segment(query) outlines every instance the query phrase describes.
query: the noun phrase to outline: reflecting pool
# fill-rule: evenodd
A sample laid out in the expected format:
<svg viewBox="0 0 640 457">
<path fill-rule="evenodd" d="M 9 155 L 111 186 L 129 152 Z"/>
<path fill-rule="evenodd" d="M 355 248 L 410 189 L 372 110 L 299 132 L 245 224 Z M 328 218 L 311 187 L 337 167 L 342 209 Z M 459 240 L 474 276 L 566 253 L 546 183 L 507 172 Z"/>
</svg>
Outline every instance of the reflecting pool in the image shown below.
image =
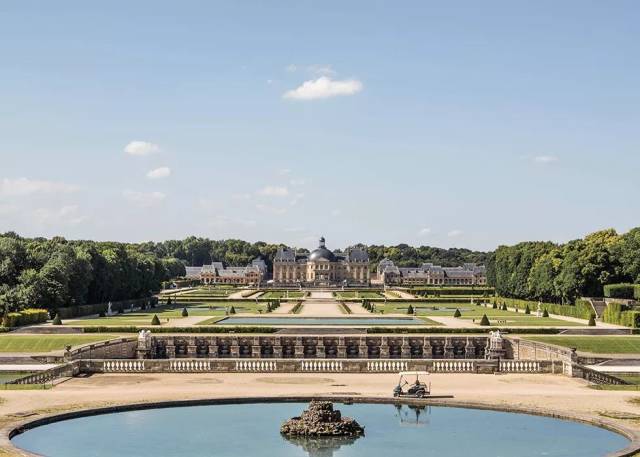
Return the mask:
<svg viewBox="0 0 640 457">
<path fill-rule="evenodd" d="M 300 403 L 272 403 L 183 407 L 134 411 L 79 418 L 38 427 L 14 438 L 14 444 L 26 450 L 50 457 L 100 457 L 125 456 L 148 457 L 164 456 L 169 457 L 251 457 L 255 456 L 276 457 L 392 457 L 396 456 L 407 457 L 598 457 L 627 446 L 627 438 L 603 429 L 579 423 L 529 415 L 469 409 L 440 407 L 412 408 L 405 406 L 371 404 L 335 405 L 345 416 L 354 417 L 365 429 L 365 436 L 356 439 L 288 440 L 279 434 L 280 423 L 300 414 L 307 405 Z"/>
</svg>

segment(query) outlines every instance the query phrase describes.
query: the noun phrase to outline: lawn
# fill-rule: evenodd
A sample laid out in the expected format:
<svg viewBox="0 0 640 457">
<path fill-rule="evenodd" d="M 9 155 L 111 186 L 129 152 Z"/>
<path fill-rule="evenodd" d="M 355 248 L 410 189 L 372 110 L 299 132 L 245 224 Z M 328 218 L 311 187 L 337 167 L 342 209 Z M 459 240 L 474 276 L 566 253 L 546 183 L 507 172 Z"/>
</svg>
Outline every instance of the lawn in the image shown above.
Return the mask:
<svg viewBox="0 0 640 457">
<path fill-rule="evenodd" d="M 87 335 L 12 335 L 4 334 L 0 336 L 0 352 L 46 352 L 63 349 L 68 345 L 74 346 L 92 343 L 111 339 L 116 337 L 113 335 L 97 334 Z"/>
<path fill-rule="evenodd" d="M 471 305 L 468 303 L 458 303 L 434 305 L 425 303 L 404 301 L 388 301 L 385 303 L 374 303 L 377 312 L 384 310 L 384 314 L 406 314 L 409 304 L 413 307 L 419 317 L 432 316 L 453 317 L 456 309 L 459 309 L 462 315 L 459 319 L 474 320 L 478 322 L 485 313 L 490 321 L 491 325 L 502 326 L 547 326 L 551 327 L 558 326 L 576 326 L 580 324 L 574 322 L 551 318 L 539 318 L 532 314 L 528 315 L 523 312 L 519 313 L 475 305 Z"/>
<path fill-rule="evenodd" d="M 600 354 L 631 354 L 636 353 L 640 354 L 640 336 L 535 336 L 531 337 L 527 336 L 526 339 L 545 343 L 558 345 L 571 348 L 575 348 L 579 351 Z"/>
<path fill-rule="evenodd" d="M 90 326 L 149 326 L 154 315 L 157 315 L 161 322 L 165 324 L 168 320 L 178 319 L 182 319 L 182 311 L 183 307 L 179 305 L 175 307 L 169 306 L 163 306 L 136 312 L 124 314 L 120 314 L 109 317 L 84 319 L 72 321 L 73 320 L 63 321 L 64 325 L 77 327 Z M 238 302 L 230 301 L 220 301 L 213 303 L 206 303 L 190 304 L 186 306 L 190 317 L 199 316 L 205 317 L 220 316 L 225 315 L 225 310 L 233 306 L 237 313 L 253 313 L 258 314 L 258 309 L 265 313 L 267 304 L 247 301 Z"/>
<path fill-rule="evenodd" d="M 268 291 L 259 297 L 261 299 L 279 299 L 294 298 L 298 299 L 299 298 L 303 298 L 306 292 L 296 291 Z"/>
<path fill-rule="evenodd" d="M 380 299 L 385 297 L 381 293 L 372 291 L 340 291 L 334 293 L 337 299 Z"/>
</svg>

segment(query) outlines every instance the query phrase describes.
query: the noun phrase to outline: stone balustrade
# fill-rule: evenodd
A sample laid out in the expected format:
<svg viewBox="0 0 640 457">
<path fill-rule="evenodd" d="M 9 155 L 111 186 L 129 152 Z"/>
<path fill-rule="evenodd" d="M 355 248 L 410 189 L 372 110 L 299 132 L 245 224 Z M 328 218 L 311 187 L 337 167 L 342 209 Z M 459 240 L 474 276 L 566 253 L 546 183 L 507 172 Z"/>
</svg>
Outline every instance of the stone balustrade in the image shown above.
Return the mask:
<svg viewBox="0 0 640 457">
<path fill-rule="evenodd" d="M 372 361 L 367 361 L 367 371 L 372 372 L 394 372 L 407 371 L 409 365 L 406 361 L 392 360 L 376 360 Z"/>
<path fill-rule="evenodd" d="M 455 360 L 434 360 L 432 363 L 432 371 L 435 373 L 443 373 L 441 372 L 450 373 L 476 372 L 476 367 L 474 361 L 468 360 L 461 361 Z"/>
<path fill-rule="evenodd" d="M 499 367 L 501 372 L 512 373 L 536 373 L 541 372 L 542 363 L 538 361 L 516 360 L 500 360 Z"/>
</svg>

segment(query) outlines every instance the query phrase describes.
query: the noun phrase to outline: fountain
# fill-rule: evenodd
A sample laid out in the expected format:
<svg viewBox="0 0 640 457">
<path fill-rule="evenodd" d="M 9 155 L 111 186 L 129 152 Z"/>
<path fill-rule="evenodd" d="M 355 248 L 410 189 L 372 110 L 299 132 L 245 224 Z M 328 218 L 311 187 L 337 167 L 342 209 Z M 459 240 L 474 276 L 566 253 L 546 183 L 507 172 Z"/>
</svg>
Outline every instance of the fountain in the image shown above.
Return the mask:
<svg viewBox="0 0 640 457">
<path fill-rule="evenodd" d="M 314 401 L 310 402 L 308 409 L 303 412 L 301 416 L 292 418 L 282 424 L 280 433 L 288 437 L 357 437 L 364 434 L 364 428 L 358 422 L 351 418 L 341 416 L 341 411 L 333 409 L 333 404 L 328 401 Z"/>
</svg>

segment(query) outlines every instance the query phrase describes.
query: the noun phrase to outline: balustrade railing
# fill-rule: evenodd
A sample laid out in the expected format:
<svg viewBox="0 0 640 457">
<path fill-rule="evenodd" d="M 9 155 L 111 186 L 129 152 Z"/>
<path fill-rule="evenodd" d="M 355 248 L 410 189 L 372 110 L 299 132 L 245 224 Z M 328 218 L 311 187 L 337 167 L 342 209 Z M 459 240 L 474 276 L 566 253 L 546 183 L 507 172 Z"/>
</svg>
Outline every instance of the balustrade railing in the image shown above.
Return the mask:
<svg viewBox="0 0 640 457">
<path fill-rule="evenodd" d="M 396 360 L 373 360 L 367 362 L 367 371 L 372 372 L 391 372 L 408 371 L 408 362 L 404 361 Z"/>
<path fill-rule="evenodd" d="M 334 360 L 301 360 L 300 365 L 301 371 L 322 372 L 343 372 L 343 362 Z"/>
<path fill-rule="evenodd" d="M 432 363 L 432 372 L 445 372 L 449 373 L 464 372 L 475 372 L 476 370 L 474 361 L 468 360 L 434 360 Z"/>
<path fill-rule="evenodd" d="M 266 360 L 237 360 L 235 363 L 235 371 L 240 372 L 273 372 L 278 371 L 278 367 L 276 361 Z"/>
<path fill-rule="evenodd" d="M 541 364 L 539 361 L 505 360 L 500 360 L 499 368 L 501 372 L 514 373 L 536 373 L 541 372 Z"/>
<path fill-rule="evenodd" d="M 120 372 L 124 373 L 135 372 L 145 372 L 145 365 L 143 360 L 122 360 L 118 359 L 116 360 L 105 360 L 103 366 L 104 372 Z"/>
</svg>

